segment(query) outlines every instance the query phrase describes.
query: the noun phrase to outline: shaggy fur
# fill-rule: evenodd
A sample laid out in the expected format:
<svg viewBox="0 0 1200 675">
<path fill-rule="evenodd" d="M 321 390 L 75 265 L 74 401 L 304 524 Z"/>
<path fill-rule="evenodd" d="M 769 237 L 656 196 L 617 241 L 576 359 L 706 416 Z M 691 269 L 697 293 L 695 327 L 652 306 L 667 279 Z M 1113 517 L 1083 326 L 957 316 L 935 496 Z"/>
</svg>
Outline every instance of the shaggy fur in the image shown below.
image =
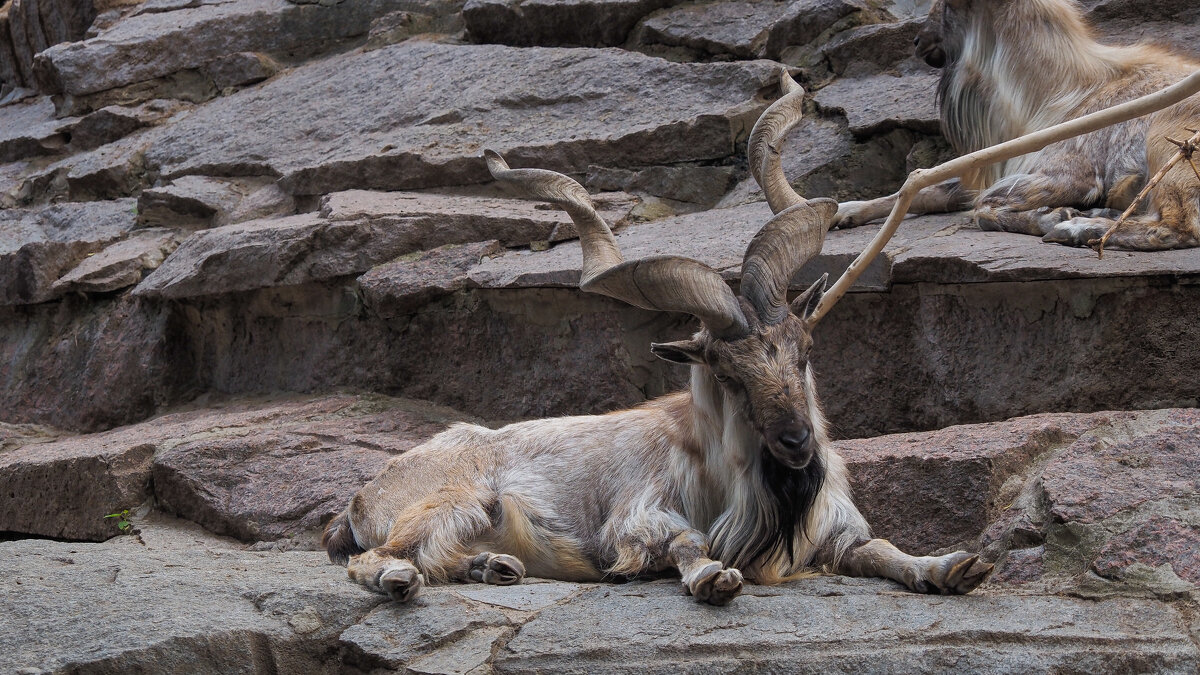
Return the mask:
<svg viewBox="0 0 1200 675">
<path fill-rule="evenodd" d="M 965 154 L 1165 88 L 1200 68 L 1200 63 L 1149 45 L 1118 47 L 1097 42 L 1074 0 L 935 0 L 926 27 L 917 38 L 917 53 L 934 66 L 943 68 L 938 91 L 943 131 L 956 150 Z M 1050 242 L 1081 246 L 1101 237 L 1154 173 L 1172 157 L 1177 148 L 1165 139 L 1190 137 L 1185 127 L 1200 127 L 1200 100 L 1194 97 L 1163 111 L 1066 141 L 990 167 L 974 175 L 927 189 L 913 202 L 912 213 L 974 208 L 980 228 L 1038 235 Z M 1200 246 L 1200 182 L 1185 161 L 1172 169 L 1133 216 L 1111 238 L 1108 245 L 1143 251 Z M 835 224 L 851 227 L 888 214 L 895 196 L 867 202 L 841 204 Z"/>
<path fill-rule="evenodd" d="M 777 325 L 762 325 L 748 303 L 742 308 L 753 329 L 749 335 L 727 342 L 702 331 L 690 340 L 653 346 L 654 352 L 667 360 L 692 364 L 691 389 L 612 414 L 529 421 L 494 430 L 462 423 L 396 458 L 353 498 L 347 512 L 331 523 L 325 539 L 331 559 L 339 563 L 356 548 L 366 551 L 349 558 L 348 573 L 357 582 L 403 601 L 414 597 L 426 580 L 516 583 L 526 574 L 563 580 L 595 580 L 679 569 L 686 590 L 701 601 L 722 605 L 740 592 L 744 578 L 772 584 L 805 572 L 807 565 L 824 565 L 841 573 L 889 577 L 924 592 L 968 592 L 984 580 L 992 568 L 966 552 L 919 559 L 899 552 L 882 540 L 869 540 L 869 528 L 851 500 L 845 465 L 828 439 L 807 357 L 811 341 L 808 316 L 822 292 L 816 285 L 791 305 L 793 313 Z M 811 429 L 807 443 L 778 446 L 773 429 Z M 353 534 L 353 547 L 345 538 L 347 527 Z"/>
</svg>

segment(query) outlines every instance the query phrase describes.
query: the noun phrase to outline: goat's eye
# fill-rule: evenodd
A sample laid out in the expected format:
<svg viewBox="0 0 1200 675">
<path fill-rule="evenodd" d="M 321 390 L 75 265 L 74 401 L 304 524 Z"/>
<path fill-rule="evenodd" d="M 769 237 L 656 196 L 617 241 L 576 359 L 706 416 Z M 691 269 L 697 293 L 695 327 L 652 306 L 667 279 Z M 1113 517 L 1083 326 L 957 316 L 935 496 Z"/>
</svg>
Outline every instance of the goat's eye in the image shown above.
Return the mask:
<svg viewBox="0 0 1200 675">
<path fill-rule="evenodd" d="M 728 381 L 729 379 L 727 376 L 714 372 L 713 375 L 715 379 L 719 382 L 724 383 Z"/>
</svg>

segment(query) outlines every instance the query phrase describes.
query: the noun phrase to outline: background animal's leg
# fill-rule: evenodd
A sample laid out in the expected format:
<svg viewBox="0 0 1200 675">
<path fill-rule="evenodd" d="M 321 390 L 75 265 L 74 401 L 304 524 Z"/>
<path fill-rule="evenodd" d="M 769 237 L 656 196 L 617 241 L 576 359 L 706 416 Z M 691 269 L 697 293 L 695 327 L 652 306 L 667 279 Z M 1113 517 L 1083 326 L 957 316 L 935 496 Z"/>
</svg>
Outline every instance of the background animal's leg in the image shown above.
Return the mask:
<svg viewBox="0 0 1200 675">
<path fill-rule="evenodd" d="M 1054 169 L 1043 172 L 1006 176 L 980 194 L 976 205 L 975 218 L 980 229 L 987 231 L 1001 231 L 1041 236 L 1051 232 L 1062 223 L 1078 215 L 1078 209 L 1097 203 L 1103 196 L 1103 186 L 1093 170 L 1080 163 L 1055 165 Z"/>
<path fill-rule="evenodd" d="M 355 581 L 372 590 L 386 593 L 398 601 L 406 602 L 416 596 L 427 577 L 433 581 L 444 581 L 455 577 L 464 570 L 464 560 L 469 560 L 467 544 L 476 539 L 491 525 L 488 505 L 484 501 L 482 492 L 471 487 L 455 488 L 447 487 L 402 512 L 392 526 L 387 542 L 364 553 L 350 557 L 347 574 Z M 469 575 L 470 564 L 466 568 Z"/>
<path fill-rule="evenodd" d="M 1200 182 L 1190 171 L 1181 180 L 1170 174 L 1154 188 L 1148 198 L 1149 213 L 1130 216 L 1107 241 L 1106 247 L 1148 251 L 1195 247 L 1200 245 Z M 1044 241 L 1075 246 L 1086 246 L 1092 241 L 1101 238 L 1116 221 L 1120 213 L 1113 210 L 1099 210 L 1088 214 L 1081 214 L 1062 223 L 1044 237 Z"/>
<path fill-rule="evenodd" d="M 941 556 L 912 556 L 902 552 L 885 539 L 873 539 L 855 546 L 846 551 L 839 561 L 835 561 L 835 569 L 838 573 L 850 576 L 881 577 L 898 581 L 913 591 L 923 593 L 966 594 L 978 586 L 992 573 L 993 565 L 980 561 L 976 555 L 961 551 Z"/>
<path fill-rule="evenodd" d="M 964 189 L 958 179 L 951 180 L 926 188 L 917 194 L 909 208 L 909 213 L 916 214 L 953 212 L 972 208 L 973 196 L 970 191 Z M 868 201 L 851 201 L 840 204 L 832 227 L 847 228 L 856 227 L 887 216 L 895 205 L 897 195 L 892 195 Z"/>
<path fill-rule="evenodd" d="M 698 601 L 716 605 L 725 605 L 741 592 L 743 585 L 743 578 L 739 570 L 725 567 L 721 562 L 710 559 L 705 536 L 696 530 L 684 530 L 673 537 L 668 546 L 667 554 L 673 564 L 680 572 L 685 590 Z"/>
</svg>

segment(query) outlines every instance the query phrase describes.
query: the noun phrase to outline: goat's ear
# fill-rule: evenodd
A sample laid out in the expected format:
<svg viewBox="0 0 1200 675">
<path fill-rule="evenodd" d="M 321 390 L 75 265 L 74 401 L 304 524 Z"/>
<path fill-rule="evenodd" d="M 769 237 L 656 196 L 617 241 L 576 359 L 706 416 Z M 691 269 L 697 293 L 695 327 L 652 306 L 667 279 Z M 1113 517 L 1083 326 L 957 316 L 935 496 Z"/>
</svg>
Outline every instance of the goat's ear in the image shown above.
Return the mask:
<svg viewBox="0 0 1200 675">
<path fill-rule="evenodd" d="M 684 364 L 704 363 L 703 357 L 704 351 L 703 344 L 694 339 L 667 343 L 651 343 L 651 350 L 654 355 L 667 361 Z"/>
<path fill-rule="evenodd" d="M 824 294 L 828 277 L 828 273 L 821 276 L 817 281 L 792 301 L 790 308 L 793 314 L 802 319 L 806 320 L 812 315 Z"/>
</svg>

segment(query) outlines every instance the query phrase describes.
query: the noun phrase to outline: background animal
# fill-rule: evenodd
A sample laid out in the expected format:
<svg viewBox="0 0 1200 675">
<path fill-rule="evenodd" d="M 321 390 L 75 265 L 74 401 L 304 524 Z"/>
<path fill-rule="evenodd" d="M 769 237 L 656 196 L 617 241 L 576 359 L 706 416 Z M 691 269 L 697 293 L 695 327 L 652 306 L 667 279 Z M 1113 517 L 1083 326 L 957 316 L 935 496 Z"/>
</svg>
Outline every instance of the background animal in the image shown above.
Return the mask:
<svg viewBox="0 0 1200 675">
<path fill-rule="evenodd" d="M 329 525 L 323 540 L 332 561 L 347 562 L 352 580 L 405 602 L 428 580 L 513 584 L 526 574 L 563 580 L 594 580 L 677 568 L 687 591 L 700 601 L 723 605 L 740 592 L 744 578 L 774 584 L 816 563 L 848 575 L 888 577 L 921 592 L 966 593 L 985 580 L 993 567 L 964 552 L 915 558 L 870 535 L 868 525 L 852 503 L 845 466 L 828 439 L 808 358 L 812 344 L 810 316 L 824 290 L 824 277 L 789 304 L 787 287 L 795 271 L 819 251 L 836 208 L 831 199 L 806 201 L 789 188 L 772 147 L 800 117 L 803 92 L 785 76 L 785 86 L 795 88 L 762 116 L 751 138 L 750 161 L 776 215 L 755 236 L 744 255 L 741 297 L 735 296 L 717 271 L 692 259 L 667 256 L 624 262 L 608 225 L 596 214 L 587 191 L 567 176 L 543 170 L 513 170 L 494 152 L 486 155 L 493 176 L 568 211 L 579 232 L 584 258 L 580 287 L 648 309 L 689 312 L 704 325 L 691 339 L 651 346 L 657 357 L 692 366 L 691 389 L 608 415 L 537 420 L 494 429 L 460 424 L 394 460 L 353 498 L 347 511 Z"/>
<path fill-rule="evenodd" d="M 1199 63 L 1149 45 L 1119 47 L 1097 43 L 1074 0 L 935 0 L 926 26 L 916 39 L 917 54 L 942 71 L 938 92 L 943 132 L 958 153 L 970 152 L 1162 89 L 1200 68 Z M 973 208 L 980 228 L 1039 235 L 1046 241 L 1079 246 L 1099 238 L 1178 148 L 1166 138 L 1186 139 L 1200 124 L 1200 100 L 1193 98 L 1160 112 L 1060 143 L 1038 152 L 993 165 L 975 175 L 927 189 L 913 204 L 913 213 Z M 1200 178 L 1186 161 L 1170 170 L 1139 208 L 1110 239 L 1109 246 L 1149 250 L 1200 246 Z M 852 227 L 885 215 L 894 201 L 889 197 L 871 201 L 843 203 L 834 223 Z"/>
</svg>

